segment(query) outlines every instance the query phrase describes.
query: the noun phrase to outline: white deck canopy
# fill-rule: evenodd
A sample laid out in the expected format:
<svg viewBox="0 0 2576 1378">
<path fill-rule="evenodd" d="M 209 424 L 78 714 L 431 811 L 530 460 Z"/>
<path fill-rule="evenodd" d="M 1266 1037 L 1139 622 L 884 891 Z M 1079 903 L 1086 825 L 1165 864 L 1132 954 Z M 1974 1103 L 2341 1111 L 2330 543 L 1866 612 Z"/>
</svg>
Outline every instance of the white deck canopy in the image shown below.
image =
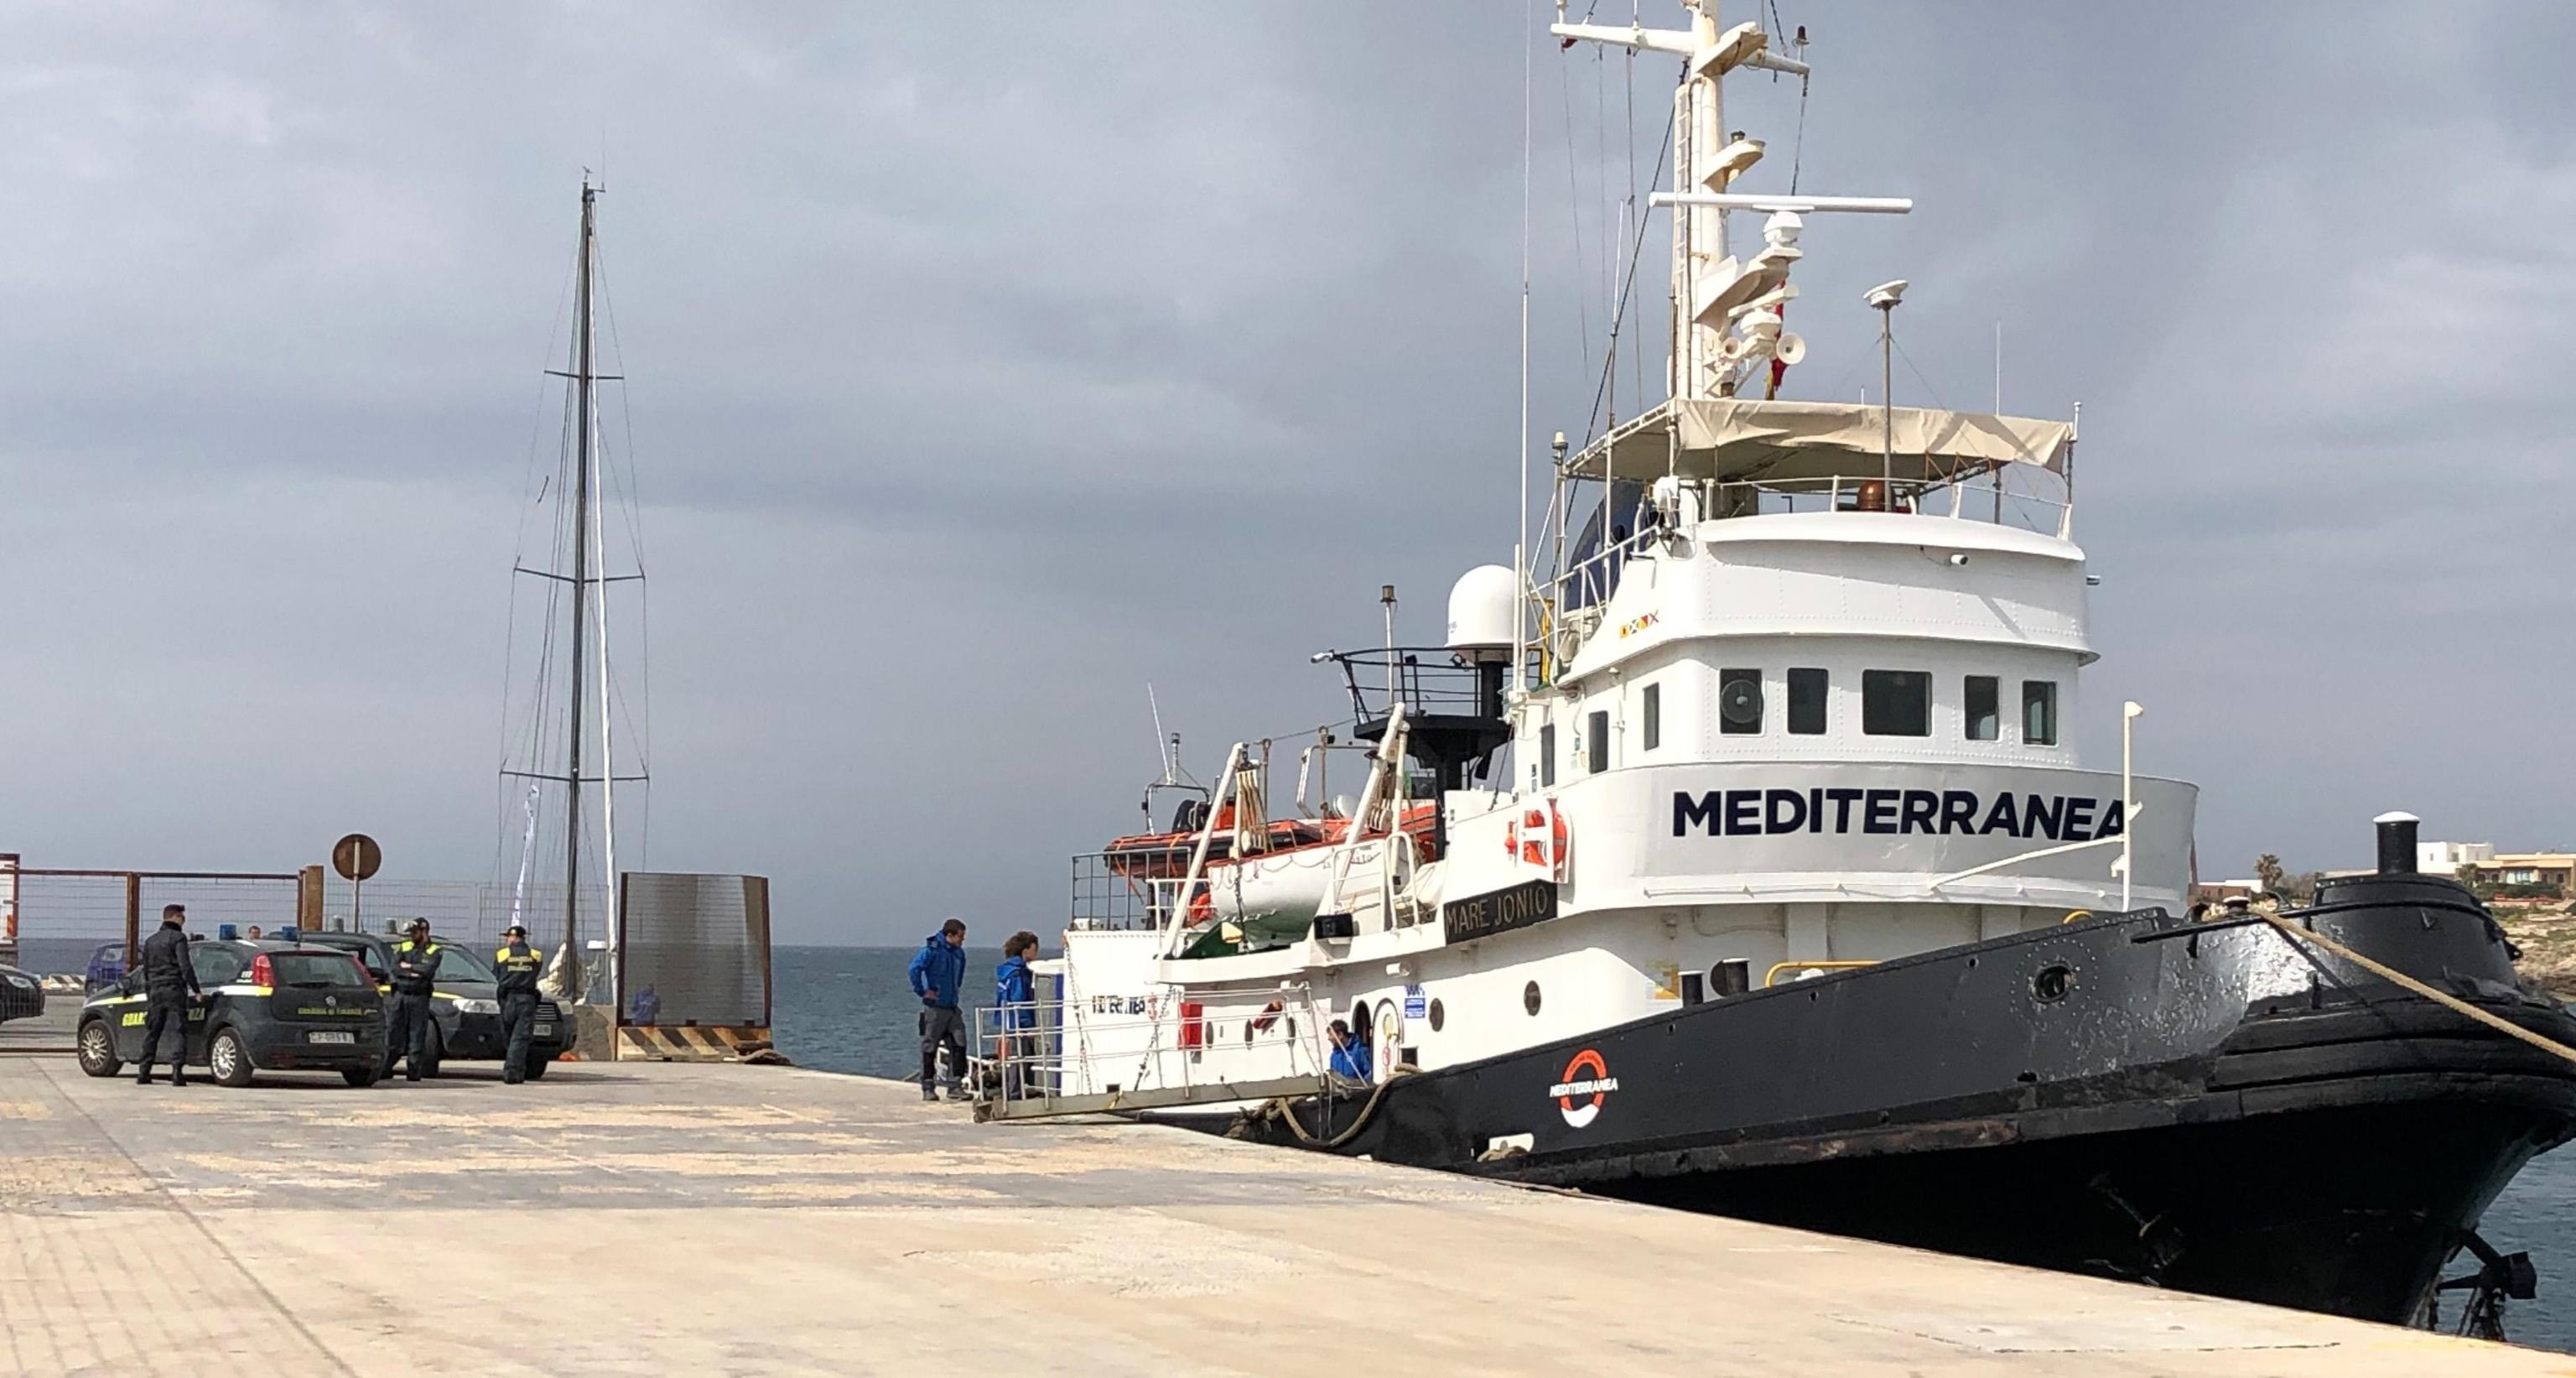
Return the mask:
<svg viewBox="0 0 2576 1378">
<path fill-rule="evenodd" d="M 1673 472 L 1686 479 L 1790 482 L 1880 475 L 1888 414 L 1877 404 L 1714 398 L 1669 400 L 1621 426 L 1562 464 L 1565 477 L 1651 481 Z M 2013 463 L 2032 464 L 2060 474 L 2075 431 L 2067 422 L 1897 406 L 1893 411 L 1893 477 L 1902 482 L 1939 482 Z"/>
</svg>

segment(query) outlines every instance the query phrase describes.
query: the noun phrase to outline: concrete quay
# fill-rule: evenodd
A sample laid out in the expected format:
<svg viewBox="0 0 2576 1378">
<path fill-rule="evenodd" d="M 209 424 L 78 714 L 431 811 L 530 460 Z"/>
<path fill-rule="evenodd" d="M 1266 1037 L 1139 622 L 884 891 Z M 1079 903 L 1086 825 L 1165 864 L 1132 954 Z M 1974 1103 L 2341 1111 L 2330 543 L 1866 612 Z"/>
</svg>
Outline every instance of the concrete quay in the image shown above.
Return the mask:
<svg viewBox="0 0 2576 1378">
<path fill-rule="evenodd" d="M 1084 1374 L 1225 1375 L 1281 1373 L 2083 1375 L 2576 1375 L 2575 1358 L 1883 1246 L 1109 1122 L 981 1126 L 897 1083 L 771 1067 L 558 1063 L 543 1081 L 511 1088 L 469 1063 L 437 1081 L 353 1090 L 331 1080 L 273 1077 L 243 1091 L 88 1079 L 67 1057 L 0 1057 L 0 1372 L 19 1374 Z"/>
</svg>

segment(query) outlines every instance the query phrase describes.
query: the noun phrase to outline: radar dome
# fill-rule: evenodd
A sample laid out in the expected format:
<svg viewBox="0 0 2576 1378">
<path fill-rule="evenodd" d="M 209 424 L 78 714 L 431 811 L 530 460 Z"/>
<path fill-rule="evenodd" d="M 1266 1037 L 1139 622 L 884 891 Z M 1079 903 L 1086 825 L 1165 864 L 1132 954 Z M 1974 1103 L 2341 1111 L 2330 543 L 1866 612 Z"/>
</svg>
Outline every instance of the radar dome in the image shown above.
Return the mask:
<svg viewBox="0 0 2576 1378">
<path fill-rule="evenodd" d="M 1489 564 L 1470 569 L 1454 584 L 1448 599 L 1447 648 L 1469 654 L 1470 658 L 1507 660 L 1517 642 L 1518 594 L 1516 575 L 1510 568 Z"/>
</svg>

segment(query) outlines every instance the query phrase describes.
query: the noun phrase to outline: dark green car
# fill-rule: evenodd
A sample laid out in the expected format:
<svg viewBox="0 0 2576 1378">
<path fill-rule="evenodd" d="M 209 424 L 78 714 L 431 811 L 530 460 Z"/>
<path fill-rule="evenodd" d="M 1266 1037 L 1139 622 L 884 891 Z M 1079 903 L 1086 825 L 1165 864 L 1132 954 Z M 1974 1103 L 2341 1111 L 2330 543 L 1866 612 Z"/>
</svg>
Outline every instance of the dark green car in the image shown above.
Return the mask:
<svg viewBox="0 0 2576 1378">
<path fill-rule="evenodd" d="M 434 986 L 423 1075 L 435 1076 L 444 1060 L 501 1061 L 506 1053 L 506 1040 L 497 991 L 497 976 L 489 962 L 490 948 L 472 948 L 450 940 L 433 938 L 443 953 Z M 555 1000 L 541 997 L 537 1006 L 525 1076 L 533 1080 L 543 1076 L 549 1064 L 577 1045 L 576 1031 Z M 380 993 L 390 994 L 391 946 L 389 940 L 368 933 L 306 932 L 299 937 L 302 944 L 333 948 L 356 956 L 377 981 Z M 389 1049 L 383 1069 L 388 1072 L 401 1051 Z"/>
<path fill-rule="evenodd" d="M 382 1075 L 386 1030 L 382 997 L 363 969 L 348 953 L 293 942 L 208 940 L 190 942 L 189 953 L 204 999 L 187 1010 L 185 1063 L 206 1068 L 220 1085 L 247 1086 L 256 1071 L 337 1071 L 352 1086 L 369 1086 Z M 148 1005 L 139 974 L 129 973 L 115 986 L 92 995 L 81 1007 L 76 1026 L 76 1047 L 81 1068 L 91 1076 L 111 1077 L 142 1057 Z"/>
</svg>

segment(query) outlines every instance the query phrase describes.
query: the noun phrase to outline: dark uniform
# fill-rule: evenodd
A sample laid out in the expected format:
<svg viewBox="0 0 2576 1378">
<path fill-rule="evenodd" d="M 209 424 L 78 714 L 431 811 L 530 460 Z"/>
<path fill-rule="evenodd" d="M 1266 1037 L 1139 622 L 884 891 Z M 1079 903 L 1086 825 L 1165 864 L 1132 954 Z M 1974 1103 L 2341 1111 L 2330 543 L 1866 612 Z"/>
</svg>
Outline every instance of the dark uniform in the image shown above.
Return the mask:
<svg viewBox="0 0 2576 1378">
<path fill-rule="evenodd" d="M 521 938 L 497 950 L 493 962 L 498 977 L 497 992 L 506 1039 L 503 1081 L 514 1085 L 525 1080 L 538 1004 L 538 982 L 543 960 L 542 953 Z"/>
<path fill-rule="evenodd" d="M 420 1081 L 432 1024 L 430 1003 L 443 948 L 433 941 L 418 942 L 407 938 L 393 946 L 392 997 L 388 1007 L 387 1074 L 396 1058 L 404 1059 L 406 1079 Z"/>
<path fill-rule="evenodd" d="M 148 1085 L 156 1053 L 163 1048 L 166 1034 L 172 1085 L 185 1085 L 187 1014 L 192 1003 L 201 993 L 182 924 L 166 918 L 160 928 L 142 944 L 140 969 L 147 998 L 147 1014 L 137 1081 Z"/>
</svg>

